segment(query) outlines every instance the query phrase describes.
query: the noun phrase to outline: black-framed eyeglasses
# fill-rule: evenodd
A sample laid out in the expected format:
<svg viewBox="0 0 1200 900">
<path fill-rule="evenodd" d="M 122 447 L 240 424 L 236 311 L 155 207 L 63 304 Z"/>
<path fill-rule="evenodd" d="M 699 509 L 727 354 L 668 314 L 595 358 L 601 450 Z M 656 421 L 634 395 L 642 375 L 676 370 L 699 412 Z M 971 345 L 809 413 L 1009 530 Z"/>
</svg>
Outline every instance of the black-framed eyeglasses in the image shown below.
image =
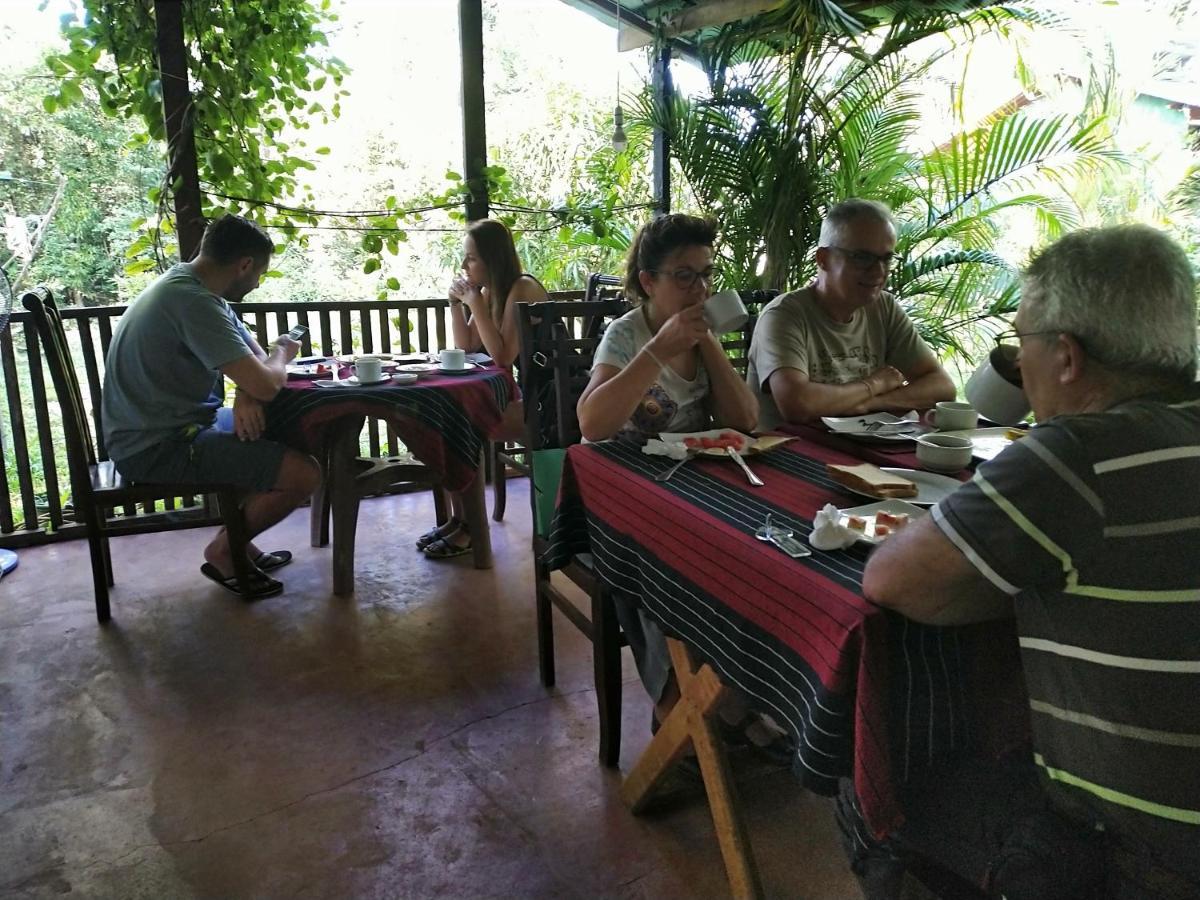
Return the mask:
<svg viewBox="0 0 1200 900">
<path fill-rule="evenodd" d="M 1010 329 L 999 333 L 994 336 L 995 343 L 999 346 L 1018 346 L 1021 338 L 1035 336 L 1062 333 L 1057 329 L 1043 330 L 1028 332 L 1019 332 L 1014 329 Z"/>
<path fill-rule="evenodd" d="M 852 267 L 860 271 L 866 271 L 881 263 L 885 271 L 889 271 L 897 259 L 897 254 L 891 253 L 880 255 L 862 250 L 854 250 L 832 245 L 826 249 L 834 250 L 844 255 Z"/>
<path fill-rule="evenodd" d="M 646 270 L 653 274 L 662 274 L 671 278 L 678 289 L 685 290 L 690 290 L 698 281 L 703 280 L 708 287 L 712 286 L 719 273 L 716 267 L 711 266 L 701 271 L 685 267 L 667 271 L 652 269 Z"/>
</svg>

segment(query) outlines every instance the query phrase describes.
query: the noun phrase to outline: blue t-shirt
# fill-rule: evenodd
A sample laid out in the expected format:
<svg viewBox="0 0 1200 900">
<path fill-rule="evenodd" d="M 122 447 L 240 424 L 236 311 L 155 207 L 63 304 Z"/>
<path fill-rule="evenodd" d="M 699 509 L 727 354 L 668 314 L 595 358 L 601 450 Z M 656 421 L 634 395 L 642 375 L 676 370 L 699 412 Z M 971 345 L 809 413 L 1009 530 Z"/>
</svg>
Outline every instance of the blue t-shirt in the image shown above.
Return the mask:
<svg viewBox="0 0 1200 900">
<path fill-rule="evenodd" d="M 118 462 L 156 445 L 189 426 L 209 427 L 224 399 L 221 367 L 251 353 L 251 336 L 224 299 L 211 292 L 195 276 L 189 263 L 176 264 L 136 298 L 120 319 L 108 350 L 102 400 L 102 422 L 108 455 Z"/>
</svg>

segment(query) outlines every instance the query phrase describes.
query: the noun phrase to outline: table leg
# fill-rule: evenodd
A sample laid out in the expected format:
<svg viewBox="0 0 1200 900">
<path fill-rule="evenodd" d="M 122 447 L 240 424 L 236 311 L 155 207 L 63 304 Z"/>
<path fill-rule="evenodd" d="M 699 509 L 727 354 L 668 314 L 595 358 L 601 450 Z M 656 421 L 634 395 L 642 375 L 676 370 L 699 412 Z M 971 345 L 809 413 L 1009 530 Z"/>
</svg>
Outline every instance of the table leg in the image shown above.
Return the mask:
<svg viewBox="0 0 1200 900">
<path fill-rule="evenodd" d="M 333 441 L 326 439 L 318 449 L 317 456 L 321 472 L 321 483 L 310 499 L 310 547 L 326 547 L 330 540 L 330 494 L 331 472 L 330 467 L 331 445 Z"/>
<path fill-rule="evenodd" d="M 340 596 L 351 595 L 354 590 L 354 560 L 357 520 L 360 498 L 357 482 L 358 469 L 355 463 L 358 456 L 358 438 L 363 419 L 351 419 L 337 425 L 337 432 L 331 444 L 328 493 L 332 515 L 333 565 L 333 594 Z"/>
<path fill-rule="evenodd" d="M 670 767 L 686 750 L 689 744 L 695 748 L 733 896 L 754 898 L 764 896 L 746 829 L 740 815 L 734 786 L 726 754 L 711 720 L 727 690 L 709 665 L 697 668 L 688 648 L 680 641 L 669 637 L 667 641 L 680 693 L 680 699 L 623 783 L 622 797 L 635 813 L 644 809 L 651 793 Z"/>
<path fill-rule="evenodd" d="M 462 493 L 465 514 L 471 538 L 474 563 L 476 569 L 489 569 L 493 567 L 493 558 L 490 539 L 489 521 L 486 508 L 485 483 L 483 461 L 481 456 L 480 464 L 470 485 Z"/>
</svg>

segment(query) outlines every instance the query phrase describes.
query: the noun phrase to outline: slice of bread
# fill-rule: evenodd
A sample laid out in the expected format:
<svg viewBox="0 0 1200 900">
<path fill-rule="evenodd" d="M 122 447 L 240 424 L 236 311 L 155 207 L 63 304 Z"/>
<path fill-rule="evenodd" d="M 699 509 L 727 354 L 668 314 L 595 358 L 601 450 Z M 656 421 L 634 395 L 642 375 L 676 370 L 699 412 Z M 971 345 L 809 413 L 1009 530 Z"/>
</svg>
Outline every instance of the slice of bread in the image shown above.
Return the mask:
<svg viewBox="0 0 1200 900">
<path fill-rule="evenodd" d="M 835 482 L 858 491 L 882 498 L 908 498 L 917 496 L 918 490 L 916 483 L 901 476 L 883 472 L 880 468 L 868 463 L 848 465 L 827 464 L 827 472 Z"/>
</svg>

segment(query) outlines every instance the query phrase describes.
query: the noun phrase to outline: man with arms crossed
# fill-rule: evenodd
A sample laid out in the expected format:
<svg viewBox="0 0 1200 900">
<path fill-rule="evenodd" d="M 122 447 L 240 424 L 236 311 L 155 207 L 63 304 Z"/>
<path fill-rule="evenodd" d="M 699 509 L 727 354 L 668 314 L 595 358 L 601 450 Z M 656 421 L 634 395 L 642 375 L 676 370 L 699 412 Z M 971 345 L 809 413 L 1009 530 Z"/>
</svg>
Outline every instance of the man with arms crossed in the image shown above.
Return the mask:
<svg viewBox="0 0 1200 900">
<path fill-rule="evenodd" d="M 1200 459 L 1200 397 L 1196 377 L 1196 299 L 1193 272 L 1185 253 L 1163 234 L 1142 225 L 1074 232 L 1043 251 L 1025 272 L 1015 330 L 1024 385 L 1039 424 L 925 517 L 878 548 L 865 567 L 865 596 L 922 623 L 956 625 L 1015 615 L 1033 725 L 1033 749 L 1002 761 L 970 761 L 910 784 L 904 793 L 907 822 L 897 838 L 997 895 L 1012 898 L 1200 898 Z M 896 897 L 880 883 L 868 897 Z M 859 858 L 855 870 L 869 876 L 872 863 Z"/>
<path fill-rule="evenodd" d="M 831 208 L 824 219 L 816 252 L 817 278 L 810 286 L 778 297 L 765 307 L 756 324 L 749 355 L 747 379 L 760 401 L 759 427 L 766 431 L 782 423 L 809 423 L 823 416 L 859 415 L 880 411 L 901 413 L 931 407 L 938 401 L 955 399 L 955 386 L 891 295 L 883 291 L 898 235 L 888 207 L 874 201 L 848 199 Z"/>
<path fill-rule="evenodd" d="M 107 355 L 102 409 L 106 447 L 119 472 L 133 482 L 231 483 L 253 491 L 243 506 L 250 538 L 283 519 L 317 489 L 320 473 L 315 459 L 261 437 L 265 424 L 263 404 L 274 397 L 286 381 L 285 365 L 296 355 L 300 345 L 284 336 L 266 354 L 229 307 L 258 286 L 274 249 L 270 238 L 259 226 L 241 217 L 226 215 L 208 225 L 196 260 L 175 265 L 138 296 L 120 320 Z M 265 573 L 291 561 L 289 551 L 262 553 L 252 542 L 247 550 L 251 562 L 249 599 L 278 594 L 284 586 Z M 223 528 L 205 549 L 201 573 L 239 595 L 227 536 Z M 238 387 L 231 417 L 221 416 L 226 375 Z"/>
</svg>

